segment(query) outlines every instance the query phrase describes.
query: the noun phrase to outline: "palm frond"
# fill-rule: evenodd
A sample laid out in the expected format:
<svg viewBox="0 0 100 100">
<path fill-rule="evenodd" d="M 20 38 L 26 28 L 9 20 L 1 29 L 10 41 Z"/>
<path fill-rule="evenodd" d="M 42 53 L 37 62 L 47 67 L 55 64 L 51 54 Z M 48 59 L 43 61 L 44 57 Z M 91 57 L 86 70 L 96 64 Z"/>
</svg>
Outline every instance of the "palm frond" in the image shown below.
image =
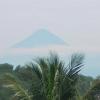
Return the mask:
<svg viewBox="0 0 100 100">
<path fill-rule="evenodd" d="M 76 85 L 78 78 L 79 75 L 78 74 L 80 70 L 80 69 L 83 65 L 83 62 L 84 56 L 80 54 L 75 54 L 71 56 L 71 59 L 68 65 L 68 67 L 64 68 L 63 72 L 64 70 L 64 75 L 62 83 L 62 100 L 66 100 L 65 99 L 67 96 L 69 100 L 70 97 L 71 99 L 73 95 L 74 98 L 76 91 L 75 93 L 76 89 Z"/>
<path fill-rule="evenodd" d="M 19 80 L 13 75 L 8 73 L 4 75 L 4 78 L 5 84 L 3 85 L 5 88 L 9 88 L 15 92 L 14 96 L 13 94 L 13 99 L 14 97 L 25 98 L 25 100 L 33 100 L 31 99 L 32 95 L 29 94 L 28 90 L 24 88 L 20 81 L 21 80 Z"/>
</svg>

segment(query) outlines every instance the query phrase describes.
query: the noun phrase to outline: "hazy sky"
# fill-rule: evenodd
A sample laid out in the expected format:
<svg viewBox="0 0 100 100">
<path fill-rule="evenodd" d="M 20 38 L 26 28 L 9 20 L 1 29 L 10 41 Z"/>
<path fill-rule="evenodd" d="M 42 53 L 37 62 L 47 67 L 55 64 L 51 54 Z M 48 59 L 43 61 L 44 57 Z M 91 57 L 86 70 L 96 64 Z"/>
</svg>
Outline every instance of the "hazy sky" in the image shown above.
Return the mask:
<svg viewBox="0 0 100 100">
<path fill-rule="evenodd" d="M 5 48 L 7 48 L 16 43 L 31 35 L 31 34 L 40 29 L 46 29 L 57 35 L 63 39 L 71 46 L 75 49 L 84 50 L 82 51 L 88 52 L 84 54 L 89 57 L 86 57 L 86 66 L 84 72 L 85 73 L 92 76 L 99 75 L 100 67 L 99 69 L 100 63 L 99 65 L 100 55 L 100 0 L 0 0 L 0 52 Z M 9 61 L 9 58 L 6 59 Z M 44 51 L 44 50 L 45 49 L 41 50 Z M 2 52 L 0 55 L 1 56 Z"/>
<path fill-rule="evenodd" d="M 64 39 L 69 45 L 82 48 L 85 49 L 87 49 L 91 51 L 99 52 L 100 50 L 100 4 L 100 0 L 0 0 L 0 47 L 8 47 L 17 42 L 24 39 L 25 38 L 30 35 L 34 32 L 39 29 L 47 29 L 52 32 Z"/>
</svg>

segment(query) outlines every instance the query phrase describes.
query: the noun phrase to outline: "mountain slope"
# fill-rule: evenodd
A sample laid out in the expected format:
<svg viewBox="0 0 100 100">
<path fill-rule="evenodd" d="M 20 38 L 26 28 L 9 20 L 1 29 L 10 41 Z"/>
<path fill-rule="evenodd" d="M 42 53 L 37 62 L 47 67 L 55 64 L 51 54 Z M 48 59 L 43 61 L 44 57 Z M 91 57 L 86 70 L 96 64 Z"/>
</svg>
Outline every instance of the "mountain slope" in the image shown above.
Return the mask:
<svg viewBox="0 0 100 100">
<path fill-rule="evenodd" d="M 41 47 L 41 46 L 44 47 L 42 46 L 56 45 L 62 45 L 66 43 L 61 39 L 55 35 L 46 30 L 40 30 L 36 32 L 31 35 L 31 36 L 17 44 L 12 47 L 17 48 L 28 48 Z"/>
</svg>

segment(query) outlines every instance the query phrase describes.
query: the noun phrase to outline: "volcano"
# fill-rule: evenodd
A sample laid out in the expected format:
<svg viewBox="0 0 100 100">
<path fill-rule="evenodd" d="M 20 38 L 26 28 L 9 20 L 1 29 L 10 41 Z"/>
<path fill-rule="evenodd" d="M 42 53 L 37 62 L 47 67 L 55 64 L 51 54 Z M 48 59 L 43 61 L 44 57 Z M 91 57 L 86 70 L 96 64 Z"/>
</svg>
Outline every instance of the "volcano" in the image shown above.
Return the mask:
<svg viewBox="0 0 100 100">
<path fill-rule="evenodd" d="M 61 38 L 50 32 L 46 30 L 41 30 L 37 31 L 27 38 L 13 46 L 15 48 L 28 48 L 41 47 L 45 47 L 51 45 L 64 45 L 65 43 Z"/>
</svg>

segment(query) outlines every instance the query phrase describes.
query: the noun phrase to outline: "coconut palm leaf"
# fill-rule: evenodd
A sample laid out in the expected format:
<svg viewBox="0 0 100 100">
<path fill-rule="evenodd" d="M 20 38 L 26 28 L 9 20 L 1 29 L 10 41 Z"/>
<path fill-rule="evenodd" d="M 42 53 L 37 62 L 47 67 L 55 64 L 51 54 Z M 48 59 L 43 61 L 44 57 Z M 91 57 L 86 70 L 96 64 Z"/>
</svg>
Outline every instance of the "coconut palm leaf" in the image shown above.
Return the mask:
<svg viewBox="0 0 100 100">
<path fill-rule="evenodd" d="M 20 99 L 21 100 L 33 100 L 31 99 L 32 95 L 29 94 L 28 90 L 23 87 L 23 85 L 19 79 L 18 79 L 12 74 L 7 73 L 7 74 L 4 75 L 4 79 L 3 79 L 5 83 L 3 86 L 4 87 L 12 89 L 15 93 L 13 96 L 13 98 L 19 97 Z"/>
<path fill-rule="evenodd" d="M 65 66 L 63 72 L 64 70 L 64 74 L 62 84 L 62 93 L 61 100 L 64 100 L 69 99 L 74 97 L 76 92 L 76 85 L 78 78 L 79 74 L 78 76 L 78 71 L 79 73 L 80 69 L 83 65 L 83 60 L 84 56 L 79 54 L 75 54 L 71 56 L 71 59 L 67 67 L 65 69 Z"/>
</svg>

